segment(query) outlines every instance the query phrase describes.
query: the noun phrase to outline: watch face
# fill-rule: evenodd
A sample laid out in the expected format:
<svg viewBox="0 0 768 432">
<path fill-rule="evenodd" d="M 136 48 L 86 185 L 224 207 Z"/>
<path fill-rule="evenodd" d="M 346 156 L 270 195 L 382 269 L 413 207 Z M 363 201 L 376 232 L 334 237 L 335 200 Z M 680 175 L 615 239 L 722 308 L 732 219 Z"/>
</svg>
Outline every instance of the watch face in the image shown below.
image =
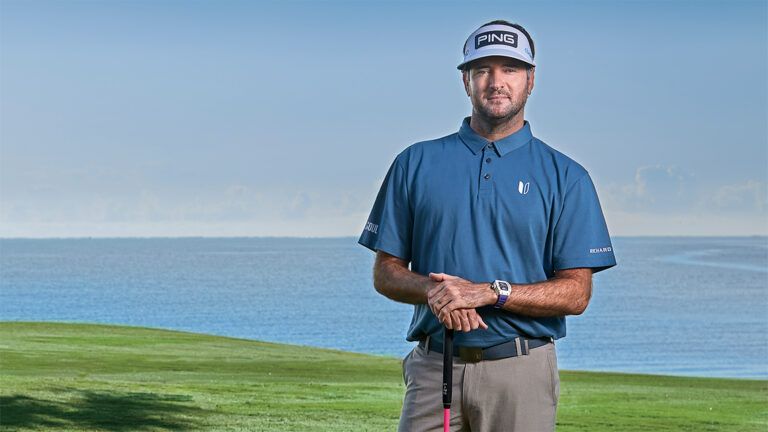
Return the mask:
<svg viewBox="0 0 768 432">
<path fill-rule="evenodd" d="M 510 284 L 505 281 L 500 281 L 498 282 L 500 290 L 507 292 L 511 290 L 511 288 Z"/>
</svg>

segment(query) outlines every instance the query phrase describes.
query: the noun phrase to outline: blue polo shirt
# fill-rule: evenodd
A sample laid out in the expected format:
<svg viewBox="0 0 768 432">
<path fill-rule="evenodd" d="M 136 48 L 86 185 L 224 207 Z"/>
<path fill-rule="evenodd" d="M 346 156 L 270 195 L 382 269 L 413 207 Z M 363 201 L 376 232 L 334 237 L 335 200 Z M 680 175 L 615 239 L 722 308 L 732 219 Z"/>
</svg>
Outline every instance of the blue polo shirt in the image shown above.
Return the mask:
<svg viewBox="0 0 768 432">
<path fill-rule="evenodd" d="M 389 169 L 358 243 L 374 251 L 380 250 L 410 262 L 412 271 L 424 275 L 434 272 L 455 275 L 473 282 L 489 282 L 498 279 L 520 284 L 540 282 L 552 277 L 556 270 L 585 267 L 597 272 L 616 265 L 610 238 L 595 188 L 587 171 L 576 162 L 533 136 L 528 122 L 517 132 L 496 142 L 490 142 L 475 132 L 466 118 L 458 132 L 442 138 L 413 144 L 398 155 Z M 507 341 L 517 336 L 562 338 L 566 333 L 565 317 L 528 317 L 488 306 L 477 310 L 490 328 L 454 335 L 458 345 L 486 347 Z M 443 328 L 426 303 L 414 305 L 414 313 L 407 335 L 409 341 L 421 340 L 428 335 L 439 336 Z"/>
</svg>

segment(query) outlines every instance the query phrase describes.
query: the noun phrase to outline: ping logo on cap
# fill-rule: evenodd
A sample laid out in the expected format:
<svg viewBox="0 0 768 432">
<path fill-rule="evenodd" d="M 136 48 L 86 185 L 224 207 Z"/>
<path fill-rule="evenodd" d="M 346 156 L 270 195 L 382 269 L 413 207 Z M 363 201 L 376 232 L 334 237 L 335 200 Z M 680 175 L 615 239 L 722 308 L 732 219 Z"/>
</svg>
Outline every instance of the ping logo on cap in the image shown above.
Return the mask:
<svg viewBox="0 0 768 432">
<path fill-rule="evenodd" d="M 475 50 L 488 45 L 499 44 L 510 46 L 516 49 L 518 45 L 518 36 L 516 33 L 502 30 L 494 30 L 480 33 L 475 36 Z"/>
</svg>

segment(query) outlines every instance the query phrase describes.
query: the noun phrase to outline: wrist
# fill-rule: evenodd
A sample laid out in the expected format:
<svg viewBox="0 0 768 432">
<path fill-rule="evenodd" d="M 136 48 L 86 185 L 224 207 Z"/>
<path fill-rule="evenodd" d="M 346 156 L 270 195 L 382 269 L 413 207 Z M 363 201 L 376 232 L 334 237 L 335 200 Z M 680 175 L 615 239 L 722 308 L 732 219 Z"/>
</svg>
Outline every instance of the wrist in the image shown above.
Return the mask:
<svg viewBox="0 0 768 432">
<path fill-rule="evenodd" d="M 502 280 L 495 280 L 490 286 L 492 291 L 495 293 L 497 300 L 493 307 L 499 309 L 503 307 L 511 293 L 511 285 L 509 282 Z"/>
<path fill-rule="evenodd" d="M 482 283 L 482 289 L 484 293 L 483 302 L 482 306 L 492 306 L 496 304 L 498 300 L 499 296 L 493 289 L 491 281 L 486 283 Z"/>
<path fill-rule="evenodd" d="M 423 290 L 424 298 L 424 302 L 428 304 L 428 297 L 430 292 L 437 287 L 440 283 L 435 281 L 431 279 L 429 279 L 424 282 Z"/>
</svg>

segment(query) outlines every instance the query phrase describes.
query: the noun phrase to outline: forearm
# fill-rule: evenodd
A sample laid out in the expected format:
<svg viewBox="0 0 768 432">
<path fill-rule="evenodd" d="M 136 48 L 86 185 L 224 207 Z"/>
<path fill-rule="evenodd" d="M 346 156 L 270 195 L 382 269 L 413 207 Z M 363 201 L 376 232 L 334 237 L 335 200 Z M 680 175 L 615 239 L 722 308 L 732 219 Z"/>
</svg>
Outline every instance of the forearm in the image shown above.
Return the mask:
<svg viewBox="0 0 768 432">
<path fill-rule="evenodd" d="M 408 267 L 408 263 L 396 257 L 379 252 L 376 257 L 376 261 L 373 272 L 373 278 L 374 286 L 379 293 L 393 300 L 404 303 L 415 304 L 422 304 L 427 303 L 427 291 L 436 284 L 427 276 L 421 275 L 412 271 Z"/>
<path fill-rule="evenodd" d="M 512 284 L 511 294 L 503 306 L 504 310 L 527 316 L 538 317 L 577 315 L 583 313 L 587 306 L 591 296 L 591 269 L 571 269 L 575 270 L 585 270 L 580 272 L 570 271 L 559 272 L 552 278 L 545 281 L 529 284 Z"/>
<path fill-rule="evenodd" d="M 575 315 L 581 314 L 586 308 L 591 296 L 591 285 L 592 271 L 587 267 L 557 271 L 555 276 L 548 280 L 531 284 L 513 284 L 511 291 L 502 309 L 521 315 L 536 317 Z M 436 275 L 444 281 L 428 293 L 429 305 L 440 319 L 455 310 L 495 305 L 499 298 L 490 288 L 490 282 L 475 283 L 450 275 L 441 274 Z"/>
</svg>

